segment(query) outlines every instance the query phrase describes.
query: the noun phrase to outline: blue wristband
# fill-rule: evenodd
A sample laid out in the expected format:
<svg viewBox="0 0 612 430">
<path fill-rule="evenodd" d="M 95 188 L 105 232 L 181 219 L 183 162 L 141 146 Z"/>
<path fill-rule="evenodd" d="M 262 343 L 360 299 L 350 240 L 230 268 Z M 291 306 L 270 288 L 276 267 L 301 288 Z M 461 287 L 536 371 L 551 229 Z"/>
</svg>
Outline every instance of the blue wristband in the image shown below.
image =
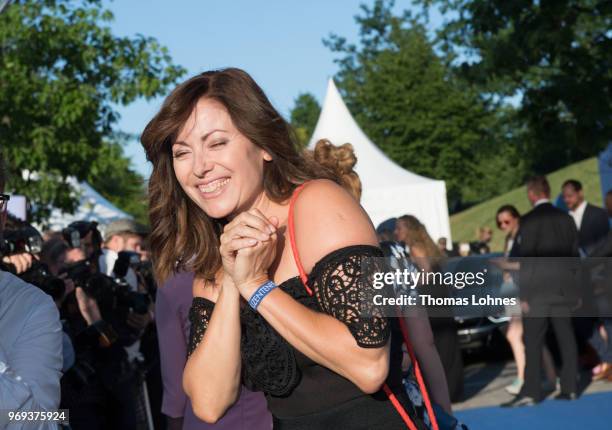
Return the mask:
<svg viewBox="0 0 612 430">
<path fill-rule="evenodd" d="M 257 309 L 262 300 L 274 289 L 278 286 L 273 282 L 274 281 L 269 280 L 258 288 L 253 294 L 249 300 L 249 304 L 253 310 L 257 311 Z"/>
</svg>

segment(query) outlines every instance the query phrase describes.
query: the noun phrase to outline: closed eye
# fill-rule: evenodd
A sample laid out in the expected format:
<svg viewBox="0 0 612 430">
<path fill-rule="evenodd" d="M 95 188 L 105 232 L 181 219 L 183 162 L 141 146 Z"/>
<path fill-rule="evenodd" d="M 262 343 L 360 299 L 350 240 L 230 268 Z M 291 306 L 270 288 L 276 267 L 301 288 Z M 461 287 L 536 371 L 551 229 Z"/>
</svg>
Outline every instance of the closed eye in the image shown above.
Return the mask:
<svg viewBox="0 0 612 430">
<path fill-rule="evenodd" d="M 185 151 L 177 151 L 177 152 L 173 154 L 173 158 L 180 158 L 188 153 Z"/>
<path fill-rule="evenodd" d="M 210 148 L 214 148 L 223 146 L 224 145 L 228 142 L 226 141 L 217 141 L 219 142 L 212 143 L 210 146 Z"/>
</svg>

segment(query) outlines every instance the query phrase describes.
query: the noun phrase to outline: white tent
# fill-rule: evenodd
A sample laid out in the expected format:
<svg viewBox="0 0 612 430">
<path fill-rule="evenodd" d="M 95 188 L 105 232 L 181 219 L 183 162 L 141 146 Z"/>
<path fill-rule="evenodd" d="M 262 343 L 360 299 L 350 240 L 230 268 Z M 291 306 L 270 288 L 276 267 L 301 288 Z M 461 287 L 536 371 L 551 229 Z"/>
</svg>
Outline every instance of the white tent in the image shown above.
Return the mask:
<svg viewBox="0 0 612 430">
<path fill-rule="evenodd" d="M 79 203 L 74 213 L 65 213 L 57 208 L 53 209 L 46 223 L 47 227 L 53 230 L 60 230 L 67 226 L 72 222 L 81 220 L 96 221 L 100 224 L 100 231 L 104 229 L 105 225 L 115 220 L 122 218 L 132 218 L 132 216 L 120 210 L 96 191 L 86 182 L 78 182 L 76 178 L 70 177 L 68 181 L 77 194 L 79 199 Z"/>
<path fill-rule="evenodd" d="M 333 144 L 340 145 L 348 142 L 352 144 L 358 161 L 355 168 L 361 180 L 363 189 L 361 202 L 375 226 L 387 219 L 407 214 L 415 215 L 426 227 L 434 242 L 440 237 L 446 237 L 450 246 L 451 237 L 447 203 L 445 181 L 436 180 L 415 174 L 399 166 L 389 159 L 364 133 L 353 118 L 341 97 L 332 79 L 330 78 L 323 107 L 309 145 L 309 149 L 313 149 L 317 141 L 324 138 L 330 140 Z"/>
</svg>

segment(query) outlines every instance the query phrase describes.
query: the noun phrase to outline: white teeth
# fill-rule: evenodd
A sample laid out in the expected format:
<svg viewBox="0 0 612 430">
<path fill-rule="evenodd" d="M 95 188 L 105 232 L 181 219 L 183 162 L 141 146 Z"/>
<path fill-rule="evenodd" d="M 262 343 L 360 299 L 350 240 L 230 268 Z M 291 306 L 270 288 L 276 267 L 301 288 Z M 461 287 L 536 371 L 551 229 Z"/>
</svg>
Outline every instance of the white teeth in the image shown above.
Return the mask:
<svg viewBox="0 0 612 430">
<path fill-rule="evenodd" d="M 229 178 L 225 178 L 223 179 L 219 179 L 205 185 L 198 186 L 198 188 L 201 192 L 206 193 L 211 193 L 217 191 L 228 183 L 230 179 Z"/>
</svg>

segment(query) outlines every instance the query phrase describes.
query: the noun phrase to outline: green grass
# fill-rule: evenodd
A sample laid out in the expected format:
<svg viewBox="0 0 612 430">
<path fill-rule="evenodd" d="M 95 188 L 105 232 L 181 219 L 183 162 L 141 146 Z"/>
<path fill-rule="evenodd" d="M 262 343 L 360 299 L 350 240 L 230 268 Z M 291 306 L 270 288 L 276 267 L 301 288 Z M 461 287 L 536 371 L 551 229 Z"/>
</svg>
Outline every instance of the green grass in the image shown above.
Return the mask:
<svg viewBox="0 0 612 430">
<path fill-rule="evenodd" d="M 477 229 L 482 226 L 492 227 L 494 233 L 491 247 L 494 252 L 503 250 L 504 234 L 497 227 L 495 223 L 495 215 L 498 208 L 505 204 L 513 204 L 522 215 L 531 209 L 526 193 L 526 188 L 523 186 L 450 216 L 452 238 L 454 242 L 474 241 L 477 237 Z M 556 199 L 563 182 L 568 179 L 577 179 L 582 183 L 586 200 L 601 207 L 602 202 L 599 173 L 597 159 L 593 157 L 570 165 L 547 175 L 551 188 L 552 199 Z"/>
</svg>

